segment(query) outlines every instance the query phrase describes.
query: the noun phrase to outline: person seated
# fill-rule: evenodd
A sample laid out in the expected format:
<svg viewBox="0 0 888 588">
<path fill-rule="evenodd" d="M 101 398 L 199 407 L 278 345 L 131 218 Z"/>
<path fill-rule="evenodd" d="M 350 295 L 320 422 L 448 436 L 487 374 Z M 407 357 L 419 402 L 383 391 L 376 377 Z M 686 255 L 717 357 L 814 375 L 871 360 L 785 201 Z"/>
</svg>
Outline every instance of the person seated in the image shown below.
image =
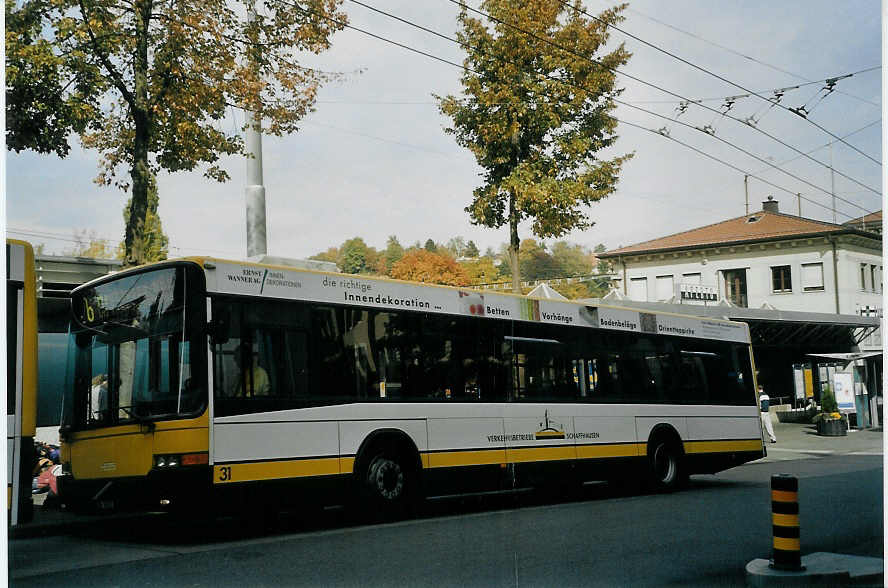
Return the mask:
<svg viewBox="0 0 888 588">
<path fill-rule="evenodd" d="M 230 396 L 244 397 L 268 396 L 270 392 L 270 381 L 267 372 L 258 363 L 258 351 L 246 345 L 240 345 L 235 351 L 234 360 L 238 370 L 238 376 L 235 382 L 234 387 Z M 242 366 L 242 361 L 247 358 L 250 364 L 246 371 Z"/>
</svg>

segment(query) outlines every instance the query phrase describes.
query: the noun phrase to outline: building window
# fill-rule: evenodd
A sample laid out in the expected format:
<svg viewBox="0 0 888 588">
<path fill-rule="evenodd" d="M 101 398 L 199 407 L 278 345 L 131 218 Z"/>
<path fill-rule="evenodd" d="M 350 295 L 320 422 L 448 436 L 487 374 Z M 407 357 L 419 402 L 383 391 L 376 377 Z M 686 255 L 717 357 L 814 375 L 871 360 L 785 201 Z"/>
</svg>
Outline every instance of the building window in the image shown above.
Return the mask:
<svg viewBox="0 0 888 588">
<path fill-rule="evenodd" d="M 802 287 L 805 292 L 824 291 L 823 268 L 823 263 L 816 263 L 802 264 L 801 268 L 802 270 Z"/>
<path fill-rule="evenodd" d="M 785 265 L 787 266 L 776 266 L 771 268 L 772 274 L 772 289 L 774 293 L 791 292 L 792 290 L 791 277 L 791 266 Z"/>
<path fill-rule="evenodd" d="M 682 283 L 687 284 L 699 285 L 703 283 L 702 282 L 701 273 L 683 273 L 682 276 Z"/>
<path fill-rule="evenodd" d="M 675 296 L 673 275 L 663 275 L 661 276 L 656 276 L 656 296 L 657 301 L 668 301 Z"/>
<path fill-rule="evenodd" d="M 631 278 L 629 286 L 629 299 L 637 301 L 648 301 L 647 278 Z"/>
<path fill-rule="evenodd" d="M 864 291 L 868 290 L 867 285 L 867 264 L 861 262 L 860 267 L 860 289 Z"/>
<path fill-rule="evenodd" d="M 748 305 L 746 275 L 746 269 L 724 270 L 725 291 L 727 299 L 736 306 L 746 308 Z"/>
<path fill-rule="evenodd" d="M 877 273 L 876 272 L 877 266 L 873 265 L 870 265 L 870 281 L 871 289 L 874 293 L 878 291 L 877 283 L 878 283 Z"/>
</svg>

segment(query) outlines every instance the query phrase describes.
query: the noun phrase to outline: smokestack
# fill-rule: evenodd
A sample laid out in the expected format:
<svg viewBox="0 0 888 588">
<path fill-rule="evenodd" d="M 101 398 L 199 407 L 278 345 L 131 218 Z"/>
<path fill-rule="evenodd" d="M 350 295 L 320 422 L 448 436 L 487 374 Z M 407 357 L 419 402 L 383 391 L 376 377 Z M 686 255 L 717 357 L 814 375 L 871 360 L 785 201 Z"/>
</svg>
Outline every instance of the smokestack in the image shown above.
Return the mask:
<svg viewBox="0 0 888 588">
<path fill-rule="evenodd" d="M 774 200 L 773 196 L 768 196 L 768 199 L 762 203 L 763 211 L 768 212 L 779 213 L 778 201 Z"/>
</svg>

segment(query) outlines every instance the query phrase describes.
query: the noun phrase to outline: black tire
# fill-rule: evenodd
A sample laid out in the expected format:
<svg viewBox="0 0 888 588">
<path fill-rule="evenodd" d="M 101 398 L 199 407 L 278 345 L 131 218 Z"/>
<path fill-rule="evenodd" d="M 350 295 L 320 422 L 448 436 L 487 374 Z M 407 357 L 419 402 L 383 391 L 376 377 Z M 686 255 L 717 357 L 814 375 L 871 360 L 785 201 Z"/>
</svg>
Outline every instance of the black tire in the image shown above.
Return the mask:
<svg viewBox="0 0 888 588">
<path fill-rule="evenodd" d="M 683 455 L 679 443 L 671 439 L 660 437 L 653 440 L 649 445 L 650 450 L 649 454 L 650 480 L 654 490 L 661 492 L 672 492 L 681 488 L 687 482 L 687 476 L 683 462 Z"/>
<path fill-rule="evenodd" d="M 390 446 L 382 446 L 372 451 L 361 472 L 359 480 L 362 508 L 366 517 L 372 520 L 397 520 L 408 516 L 414 512 L 416 497 L 416 475 L 405 454 Z"/>
</svg>

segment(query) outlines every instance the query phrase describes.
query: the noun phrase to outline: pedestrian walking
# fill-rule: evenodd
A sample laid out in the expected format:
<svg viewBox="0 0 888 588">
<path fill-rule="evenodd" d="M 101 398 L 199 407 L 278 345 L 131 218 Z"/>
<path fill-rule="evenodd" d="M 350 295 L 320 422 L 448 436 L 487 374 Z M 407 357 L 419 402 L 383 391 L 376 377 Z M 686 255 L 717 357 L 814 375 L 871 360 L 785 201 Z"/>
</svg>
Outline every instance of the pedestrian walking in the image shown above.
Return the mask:
<svg viewBox="0 0 888 588">
<path fill-rule="evenodd" d="M 770 439 L 771 444 L 777 442 L 772 423 L 769 411 L 769 404 L 770 400 L 768 395 L 764 391 L 763 386 L 759 385 L 758 387 L 760 406 L 762 424 Z"/>
</svg>

